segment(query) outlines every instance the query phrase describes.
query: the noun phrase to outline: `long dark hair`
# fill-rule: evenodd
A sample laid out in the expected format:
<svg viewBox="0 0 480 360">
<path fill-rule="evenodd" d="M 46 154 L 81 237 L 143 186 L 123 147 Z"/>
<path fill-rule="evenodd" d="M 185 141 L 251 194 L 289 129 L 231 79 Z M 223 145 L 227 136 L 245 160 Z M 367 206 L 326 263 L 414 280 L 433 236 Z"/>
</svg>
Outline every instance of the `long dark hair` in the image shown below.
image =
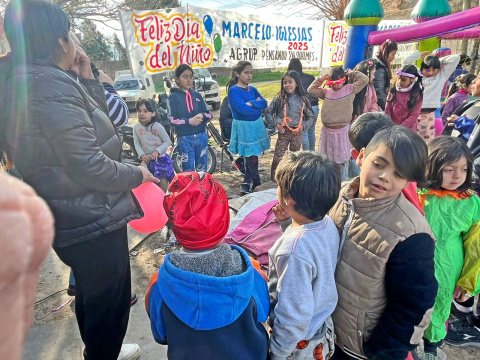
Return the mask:
<svg viewBox="0 0 480 360">
<path fill-rule="evenodd" d="M 250 62 L 242 60 L 243 61 L 239 61 L 233 68 L 232 67 L 230 79 L 226 86 L 226 88 L 227 94 L 230 87 L 237 84 L 238 80 L 238 78 L 236 74 L 239 74 L 244 71 L 244 69 L 248 66 L 253 66 Z"/>
<path fill-rule="evenodd" d="M 359 92 L 355 96 L 353 106 L 353 116 L 358 116 L 362 114 L 365 106 L 366 100 L 366 96 L 369 86 L 367 85 Z M 370 78 L 371 72 L 375 69 L 375 65 L 372 60 L 367 60 L 359 63 L 354 69 L 354 71 L 358 71 L 368 76 L 369 80 L 370 85 Z"/>
<path fill-rule="evenodd" d="M 152 118 L 145 126 L 146 130 L 147 128 L 147 131 L 149 126 L 151 132 L 151 128 L 155 122 L 161 123 L 161 119 L 156 109 L 156 107 L 154 101 L 150 99 L 139 99 L 136 103 L 135 108 L 137 112 L 138 112 L 141 105 L 145 105 L 146 109 L 150 112 L 156 113 L 155 114 Z"/>
<path fill-rule="evenodd" d="M 470 73 L 457 76 L 454 81 L 449 88 L 446 98 L 447 101 L 449 98 L 459 90 L 460 90 L 463 85 L 469 87 L 474 80 L 476 79 L 476 75 Z"/>
<path fill-rule="evenodd" d="M 295 82 L 297 86 L 295 90 L 295 93 L 299 94 L 302 98 L 305 104 L 305 108 L 310 109 L 313 113 L 313 110 L 307 98 L 307 95 L 301 83 L 300 76 L 298 72 L 291 70 L 285 73 L 281 80 L 281 87 L 280 92 L 276 95 L 279 99 L 279 101 L 275 103 L 275 105 L 273 113 L 277 115 L 282 112 L 286 102 L 287 94 L 283 86 L 284 79 L 288 76 L 292 78 Z"/>
<path fill-rule="evenodd" d="M 291 70 L 295 71 L 299 74 L 301 75 L 303 71 L 303 67 L 301 61 L 297 58 L 292 58 L 289 63 L 287 70 Z"/>
<path fill-rule="evenodd" d="M 456 189 L 460 191 L 464 191 L 472 188 L 473 157 L 469 148 L 461 139 L 449 136 L 440 136 L 433 139 L 428 145 L 428 149 L 429 153 L 426 173 L 427 181 L 427 186 L 432 189 L 442 189 L 443 177 L 443 168 L 460 160 L 462 156 L 465 156 L 467 163 L 467 174 L 465 182 Z"/>
<path fill-rule="evenodd" d="M 387 74 L 391 80 L 392 76 L 390 65 L 392 65 L 388 61 L 388 55 L 393 51 L 398 50 L 398 46 L 396 42 L 395 42 L 388 39 L 379 47 L 377 54 L 376 54 L 378 58 L 384 62 L 387 67 Z"/>
<path fill-rule="evenodd" d="M 422 77 L 419 72 L 416 66 L 412 65 L 405 65 L 401 70 L 402 72 L 411 74 L 416 76 L 416 81 L 414 85 L 410 91 L 410 96 L 407 105 L 409 111 L 412 111 L 415 106 L 416 106 L 418 99 L 423 99 L 423 95 L 424 89 L 422 82 Z M 392 84 L 389 95 L 387 99 L 388 102 L 393 102 L 396 97 L 396 84 Z"/>
<path fill-rule="evenodd" d="M 26 67 L 34 59 L 46 59 L 57 62 L 61 49 L 57 39 L 63 39 L 67 44 L 70 40 L 69 33 L 71 25 L 67 16 L 58 5 L 45 0 L 11 0 L 5 8 L 4 19 L 4 31 L 12 52 L 5 56 L 0 56 L 0 110 L 0 155 L 1 159 L 3 152 L 7 153 L 5 136 L 6 124 L 10 117 L 21 116 L 23 109 L 12 109 L 12 113 L 6 113 L 6 94 L 13 93 L 21 97 L 26 101 L 27 97 L 26 88 L 21 81 L 12 82 L 8 91 L 6 89 L 6 82 L 14 72 L 14 68 L 21 66 Z"/>
</svg>

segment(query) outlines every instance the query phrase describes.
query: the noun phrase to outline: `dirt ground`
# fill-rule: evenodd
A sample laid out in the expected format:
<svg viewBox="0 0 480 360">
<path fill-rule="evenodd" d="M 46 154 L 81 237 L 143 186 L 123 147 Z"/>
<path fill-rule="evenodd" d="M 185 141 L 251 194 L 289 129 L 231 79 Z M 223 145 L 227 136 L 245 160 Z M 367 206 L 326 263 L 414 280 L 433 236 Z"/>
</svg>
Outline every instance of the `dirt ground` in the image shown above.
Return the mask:
<svg viewBox="0 0 480 360">
<path fill-rule="evenodd" d="M 66 294 L 69 269 L 51 252 L 42 268 L 37 295 L 37 301 L 48 297 L 47 299 L 38 303 L 35 307 L 33 327 L 65 319 L 74 316 L 74 300 L 62 309 L 55 312 L 51 311 L 71 298 Z M 149 278 L 162 264 L 166 254 L 178 248 L 166 246 L 167 240 L 161 231 L 148 236 L 136 247 L 131 255 L 132 291 L 143 297 L 147 290 Z M 217 169 L 214 176 L 224 187 L 230 199 L 239 198 L 243 176 L 235 171 L 225 158 L 223 172 L 220 171 L 220 156 L 218 152 L 217 161 Z M 472 347 L 456 348 L 445 345 L 442 349 L 446 352 L 441 354 L 440 359 L 463 360 L 480 360 L 480 349 Z M 276 186 L 270 180 L 270 168 L 277 135 L 271 138 L 271 149 L 259 158 L 259 169 L 262 182 L 261 190 L 265 190 Z M 320 130 L 320 124 L 316 123 L 317 140 Z M 218 119 L 219 111 L 213 111 L 214 119 Z M 213 121 L 219 130 L 218 120 Z M 131 122 L 135 121 L 133 112 Z M 134 306 L 144 306 L 139 303 Z"/>
</svg>

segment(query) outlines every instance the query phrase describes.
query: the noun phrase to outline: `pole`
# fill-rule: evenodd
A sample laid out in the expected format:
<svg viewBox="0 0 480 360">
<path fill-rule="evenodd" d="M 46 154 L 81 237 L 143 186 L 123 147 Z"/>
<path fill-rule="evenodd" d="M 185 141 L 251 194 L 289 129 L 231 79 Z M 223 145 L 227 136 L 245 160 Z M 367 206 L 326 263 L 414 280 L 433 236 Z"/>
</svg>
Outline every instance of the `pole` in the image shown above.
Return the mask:
<svg viewBox="0 0 480 360">
<path fill-rule="evenodd" d="M 468 50 L 468 39 L 463 39 L 462 41 L 461 39 L 460 50 L 460 54 L 462 54 L 466 55 Z M 471 0 L 463 0 L 463 5 L 462 9 L 463 11 L 467 10 L 471 8 Z"/>
</svg>

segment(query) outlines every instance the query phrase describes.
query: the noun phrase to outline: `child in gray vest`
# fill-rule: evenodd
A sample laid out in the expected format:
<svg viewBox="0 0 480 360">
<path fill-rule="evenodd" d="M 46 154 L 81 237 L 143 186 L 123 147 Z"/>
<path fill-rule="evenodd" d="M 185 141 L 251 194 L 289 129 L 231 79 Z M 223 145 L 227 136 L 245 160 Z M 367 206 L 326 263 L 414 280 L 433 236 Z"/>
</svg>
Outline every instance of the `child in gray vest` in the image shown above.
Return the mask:
<svg viewBox="0 0 480 360">
<path fill-rule="evenodd" d="M 339 235 L 333 222 L 326 214 L 337 199 L 340 187 L 340 166 L 322 154 L 306 151 L 285 154 L 276 171 L 279 204 L 273 210 L 279 220 L 292 218 L 292 223 L 269 251 L 269 277 L 270 313 L 268 323 L 273 329 L 269 344 L 271 360 L 286 359 L 306 360 L 315 359 L 327 359 L 333 354 L 334 344 L 333 323 L 331 317 L 337 303 L 337 293 L 334 276 L 335 268 L 337 262 L 339 243 Z"/>
</svg>

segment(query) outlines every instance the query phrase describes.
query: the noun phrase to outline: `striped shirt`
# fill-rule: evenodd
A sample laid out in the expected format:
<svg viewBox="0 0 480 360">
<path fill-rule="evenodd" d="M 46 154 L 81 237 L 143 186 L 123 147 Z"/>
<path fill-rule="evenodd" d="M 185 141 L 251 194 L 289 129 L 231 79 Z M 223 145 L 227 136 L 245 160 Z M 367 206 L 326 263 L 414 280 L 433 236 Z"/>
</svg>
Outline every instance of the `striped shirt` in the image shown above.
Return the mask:
<svg viewBox="0 0 480 360">
<path fill-rule="evenodd" d="M 109 117 L 111 121 L 115 127 L 119 127 L 124 125 L 128 123 L 129 115 L 128 107 L 122 97 L 117 94 L 113 86 L 107 83 L 102 83 L 104 87 L 105 91 L 106 100 L 109 111 Z"/>
</svg>

